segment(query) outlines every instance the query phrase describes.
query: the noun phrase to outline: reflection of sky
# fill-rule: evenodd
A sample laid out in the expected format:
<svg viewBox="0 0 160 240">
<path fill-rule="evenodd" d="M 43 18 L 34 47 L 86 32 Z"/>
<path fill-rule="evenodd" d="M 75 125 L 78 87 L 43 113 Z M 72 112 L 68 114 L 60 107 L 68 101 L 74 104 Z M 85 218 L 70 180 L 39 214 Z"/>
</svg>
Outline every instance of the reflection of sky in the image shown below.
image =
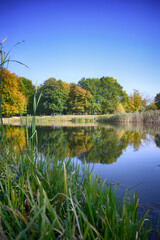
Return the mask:
<svg viewBox="0 0 160 240">
<path fill-rule="evenodd" d="M 129 145 L 123 152 L 123 154 L 119 157 L 117 161 L 111 164 L 102 164 L 98 163 L 94 164 L 94 168 L 93 173 L 97 175 L 100 171 L 100 176 L 103 179 L 107 179 L 110 183 L 118 181 L 118 188 L 122 190 L 129 189 L 136 186 L 133 190 L 138 192 L 139 198 L 143 201 L 156 202 L 160 202 L 160 193 L 159 189 L 160 177 L 160 167 L 157 166 L 160 165 L 160 149 L 156 147 L 155 142 L 149 142 L 149 144 L 141 146 L 138 151 L 135 151 L 133 147 Z"/>
<path fill-rule="evenodd" d="M 108 183 L 114 186 L 117 181 L 118 181 L 117 189 L 116 193 L 117 197 L 121 199 L 126 191 L 129 190 L 129 196 L 133 197 L 133 193 L 137 191 L 139 202 L 139 213 L 144 215 L 149 208 L 150 210 L 148 217 L 152 219 L 156 225 L 160 214 L 160 192 L 159 188 L 160 178 L 160 148 L 157 148 L 155 143 L 150 140 L 154 137 L 149 137 L 148 141 L 143 141 L 137 152 L 130 144 L 124 151 L 122 155 L 116 161 L 111 164 L 107 164 L 95 163 L 86 164 L 88 166 L 93 167 L 93 174 L 99 175 L 102 180 L 106 179 Z M 73 161 L 76 163 L 81 164 L 81 161 L 75 158 Z M 82 164 L 83 168 L 85 168 L 85 161 Z"/>
</svg>

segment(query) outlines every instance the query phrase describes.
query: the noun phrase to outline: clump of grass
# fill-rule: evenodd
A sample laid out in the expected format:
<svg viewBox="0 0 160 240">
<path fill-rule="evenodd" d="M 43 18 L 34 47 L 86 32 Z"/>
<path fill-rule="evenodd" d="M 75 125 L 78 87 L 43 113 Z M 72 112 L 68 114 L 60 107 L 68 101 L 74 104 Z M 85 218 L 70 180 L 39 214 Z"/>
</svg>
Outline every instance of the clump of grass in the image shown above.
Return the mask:
<svg viewBox="0 0 160 240">
<path fill-rule="evenodd" d="M 82 117 L 84 118 L 75 117 L 77 118 L 73 118 L 72 117 L 71 122 L 76 123 L 92 123 L 96 120 L 93 118 L 86 118 Z"/>
<path fill-rule="evenodd" d="M 92 123 L 96 120 L 95 119 L 91 118 L 85 118 L 85 123 Z"/>
<path fill-rule="evenodd" d="M 71 122 L 76 123 L 80 123 L 84 122 L 84 119 L 82 118 L 73 118 L 72 117 Z"/>
</svg>

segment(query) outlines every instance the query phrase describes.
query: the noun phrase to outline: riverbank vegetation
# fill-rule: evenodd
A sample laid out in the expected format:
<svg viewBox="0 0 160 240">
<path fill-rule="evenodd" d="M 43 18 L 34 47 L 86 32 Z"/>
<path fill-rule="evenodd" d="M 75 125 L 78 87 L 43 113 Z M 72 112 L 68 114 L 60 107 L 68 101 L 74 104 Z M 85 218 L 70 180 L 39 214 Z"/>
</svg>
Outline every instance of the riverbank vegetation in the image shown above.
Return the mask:
<svg viewBox="0 0 160 240">
<path fill-rule="evenodd" d="M 62 115 L 42 116 L 36 116 L 35 119 L 36 124 L 42 126 L 51 126 L 55 125 L 56 126 L 60 126 L 65 124 L 69 126 L 71 122 L 72 123 L 86 124 L 87 123 L 109 123 L 113 124 L 115 123 L 132 124 L 136 125 L 139 124 L 141 125 L 146 124 L 150 124 L 150 125 L 154 124 L 158 126 L 160 125 L 160 110 L 151 110 L 147 111 L 130 113 L 117 113 L 113 114 L 97 115 Z M 20 117 L 3 118 L 3 123 L 6 125 L 11 125 L 16 126 L 25 125 L 26 120 L 29 126 L 32 122 L 32 116 L 22 116 Z"/>
<path fill-rule="evenodd" d="M 22 150 L 18 145 L 13 147 L 11 139 L 6 139 L 3 131 L 1 128 L 1 147 L 0 154 L 1 158 L 0 179 L 0 213 L 1 223 L 0 236 L 4 239 L 37 239 L 41 238 L 52 239 L 133 239 L 148 239 L 149 233 L 148 221 L 146 221 L 147 213 L 142 217 L 138 216 L 138 200 L 135 193 L 132 201 L 126 193 L 121 200 L 117 200 L 115 195 L 116 187 L 113 188 L 106 183 L 101 181 L 99 176 L 94 177 L 85 163 L 81 169 L 71 157 L 67 160 L 59 159 L 58 153 L 51 157 L 49 148 L 45 156 L 39 153 L 37 148 L 33 147 L 33 141 L 28 141 L 28 146 Z"/>
<path fill-rule="evenodd" d="M 110 122 L 125 123 L 142 124 L 155 124 L 160 125 L 160 110 L 149 110 L 151 111 L 138 112 L 122 114 L 115 114 L 103 116 L 97 117 L 97 121 L 100 122 Z"/>
<path fill-rule="evenodd" d="M 53 115 L 51 116 L 37 116 L 35 117 L 35 121 L 38 126 L 40 125 L 42 126 L 49 125 L 47 126 L 58 125 L 63 125 L 63 123 L 69 124 L 72 123 L 92 123 L 96 122 L 96 117 L 100 115 Z M 32 122 L 32 116 L 22 116 L 20 117 L 15 117 L 3 118 L 3 123 L 6 125 L 11 125 L 18 126 L 25 125 L 27 120 L 27 122 L 29 126 Z"/>
</svg>

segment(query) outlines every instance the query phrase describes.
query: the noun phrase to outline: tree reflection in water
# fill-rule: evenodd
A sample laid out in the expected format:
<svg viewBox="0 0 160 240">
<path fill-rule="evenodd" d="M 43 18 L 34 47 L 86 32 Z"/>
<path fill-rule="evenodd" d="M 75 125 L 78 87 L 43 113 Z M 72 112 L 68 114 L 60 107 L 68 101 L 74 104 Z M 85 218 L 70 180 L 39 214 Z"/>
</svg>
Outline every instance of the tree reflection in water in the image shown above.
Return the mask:
<svg viewBox="0 0 160 240">
<path fill-rule="evenodd" d="M 124 130 L 118 130 L 112 127 L 105 128 L 97 127 L 62 127 L 53 129 L 46 127 L 48 128 L 38 128 L 38 137 L 43 136 L 43 142 L 48 139 L 48 146 L 46 145 L 42 150 L 45 155 L 48 150 L 48 147 L 51 154 L 55 155 L 59 152 L 59 157 L 62 158 L 63 156 L 67 157 L 71 156 L 74 157 L 78 156 L 79 159 L 84 160 L 84 158 L 87 162 L 98 163 L 112 163 L 116 161 L 121 156 L 122 152 L 129 144 L 133 146 L 136 152 L 141 144 L 142 139 L 146 136 L 141 132 L 137 132 L 129 131 L 125 132 Z"/>
<path fill-rule="evenodd" d="M 42 144 L 46 142 L 41 151 L 45 156 L 49 151 L 49 154 L 53 155 L 58 155 L 59 159 L 70 157 L 74 157 L 78 156 L 79 160 L 84 160 L 84 159 L 88 162 L 97 163 L 101 163 L 110 164 L 117 161 L 117 160 L 121 155 L 122 153 L 127 147 L 129 145 L 133 146 L 135 151 L 138 150 L 143 140 L 147 140 L 147 134 L 142 131 L 137 131 L 129 130 L 125 131 L 124 129 L 111 127 L 106 125 L 105 127 L 94 126 L 88 127 L 83 126 L 81 127 L 58 127 L 54 128 L 50 127 L 37 127 L 38 138 L 40 143 Z M 5 129 L 7 138 L 11 140 L 13 145 L 17 147 L 24 148 L 26 144 L 25 139 L 25 129 L 21 127 L 6 127 Z M 155 134 L 155 142 L 158 148 L 160 146 L 160 134 Z"/>
</svg>

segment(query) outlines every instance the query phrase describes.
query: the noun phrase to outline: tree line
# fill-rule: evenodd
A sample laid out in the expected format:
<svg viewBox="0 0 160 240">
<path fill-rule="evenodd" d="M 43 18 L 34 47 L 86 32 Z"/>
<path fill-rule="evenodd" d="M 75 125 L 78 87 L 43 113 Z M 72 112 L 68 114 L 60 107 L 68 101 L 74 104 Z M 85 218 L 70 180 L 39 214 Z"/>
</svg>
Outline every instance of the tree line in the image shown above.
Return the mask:
<svg viewBox="0 0 160 240">
<path fill-rule="evenodd" d="M 36 93 L 37 99 L 41 92 L 42 94 L 37 112 L 38 115 L 70 114 L 98 114 L 115 113 L 136 112 L 146 110 L 153 110 L 160 109 L 160 93 L 157 93 L 153 101 L 149 105 L 147 99 L 142 97 L 138 90 L 134 90 L 133 94 L 129 96 L 120 84 L 113 77 L 91 78 L 82 78 L 77 84 L 71 83 L 67 83 L 61 80 L 57 80 L 54 78 L 50 78 L 36 88 L 32 83 L 32 81 L 23 77 L 19 77 L 3 68 L 0 72 L 2 81 L 0 91 L 3 87 L 3 93 L 1 97 L 1 110 L 3 116 L 10 116 L 22 114 L 33 114 L 33 98 Z"/>
</svg>

